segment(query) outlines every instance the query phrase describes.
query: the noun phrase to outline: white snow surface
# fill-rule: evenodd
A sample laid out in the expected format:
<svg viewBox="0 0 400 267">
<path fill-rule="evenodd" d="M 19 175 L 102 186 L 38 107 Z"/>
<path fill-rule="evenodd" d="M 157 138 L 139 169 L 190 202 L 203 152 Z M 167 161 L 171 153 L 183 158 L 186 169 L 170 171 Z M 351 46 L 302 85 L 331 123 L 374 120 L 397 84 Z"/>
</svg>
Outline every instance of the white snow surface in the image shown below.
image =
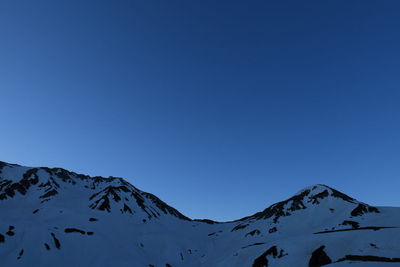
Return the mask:
<svg viewBox="0 0 400 267">
<path fill-rule="evenodd" d="M 114 266 L 118 267 L 219 266 L 239 267 L 246 266 L 262 267 L 269 266 L 400 266 L 400 208 L 390 207 L 371 207 L 325 185 L 318 185 L 307 187 L 288 199 L 277 203 L 256 214 L 231 222 L 219 222 L 195 220 L 186 217 L 151 194 L 141 191 L 121 178 L 91 177 L 70 172 L 60 168 L 33 168 L 0 162 L 0 266 L 84 267 L 88 266 L 103 267 Z M 327 256 L 330 262 L 323 261 Z"/>
</svg>

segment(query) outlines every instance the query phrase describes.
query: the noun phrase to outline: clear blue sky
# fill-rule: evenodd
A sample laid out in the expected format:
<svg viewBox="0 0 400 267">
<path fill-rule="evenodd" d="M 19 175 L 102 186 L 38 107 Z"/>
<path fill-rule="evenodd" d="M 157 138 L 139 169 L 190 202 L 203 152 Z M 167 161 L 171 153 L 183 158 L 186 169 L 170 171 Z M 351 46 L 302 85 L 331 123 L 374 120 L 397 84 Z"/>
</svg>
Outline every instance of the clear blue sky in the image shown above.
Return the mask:
<svg viewBox="0 0 400 267">
<path fill-rule="evenodd" d="M 121 176 L 143 190 L 151 192 L 190 217 L 230 220 L 251 214 L 287 197 L 306 186 L 318 183 L 328 184 L 365 202 L 377 205 L 400 205 L 400 1 L 166 1 L 60 1 L 2 0 L 0 4 L 0 160 L 31 166 L 63 167 L 77 172 L 105 176 Z"/>
</svg>

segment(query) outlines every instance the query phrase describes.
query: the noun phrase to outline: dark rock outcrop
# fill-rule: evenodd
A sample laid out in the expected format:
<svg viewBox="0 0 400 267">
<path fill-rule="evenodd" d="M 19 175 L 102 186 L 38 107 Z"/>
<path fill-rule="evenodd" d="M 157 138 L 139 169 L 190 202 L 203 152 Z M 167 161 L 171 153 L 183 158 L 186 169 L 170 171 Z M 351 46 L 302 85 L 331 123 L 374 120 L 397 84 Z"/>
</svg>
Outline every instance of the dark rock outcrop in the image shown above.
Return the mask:
<svg viewBox="0 0 400 267">
<path fill-rule="evenodd" d="M 281 258 L 286 255 L 282 249 L 281 249 L 278 254 L 278 249 L 276 246 L 272 246 L 266 251 L 264 253 L 254 260 L 252 267 L 268 267 L 269 262 L 268 261 L 267 257 L 270 256 L 271 256 L 274 258 Z"/>
<path fill-rule="evenodd" d="M 65 228 L 64 231 L 66 233 L 72 233 L 76 232 L 82 234 L 83 236 L 86 232 L 82 230 L 75 228 Z"/>
<path fill-rule="evenodd" d="M 231 231 L 231 232 L 243 229 L 249 226 L 249 224 L 239 224 L 235 226 Z"/>
<path fill-rule="evenodd" d="M 355 261 L 374 262 L 400 262 L 400 258 L 391 258 L 378 256 L 368 255 L 346 255 L 345 257 L 338 260 L 337 262 L 348 261 Z"/>
<path fill-rule="evenodd" d="M 60 249 L 61 248 L 61 244 L 59 240 L 57 239 L 54 233 L 51 233 L 51 235 L 53 239 L 53 241 L 57 249 Z"/>
<path fill-rule="evenodd" d="M 352 226 L 353 229 L 358 228 L 359 228 L 359 223 L 354 221 L 348 220 L 346 220 L 342 222 L 341 225 L 348 225 Z"/>
<path fill-rule="evenodd" d="M 247 233 L 246 233 L 245 237 L 247 237 L 249 235 L 254 236 L 255 235 L 259 235 L 260 234 L 260 230 L 256 229 L 252 231 L 251 231 Z"/>
<path fill-rule="evenodd" d="M 332 261 L 329 257 L 324 250 L 325 246 L 321 246 L 313 252 L 311 257 L 309 261 L 309 267 L 318 267 L 326 265 L 332 263 Z"/>
<path fill-rule="evenodd" d="M 371 206 L 361 203 L 356 207 L 356 208 L 351 211 L 351 216 L 360 216 L 367 213 L 379 213 L 379 210 L 375 207 Z"/>
<path fill-rule="evenodd" d="M 312 204 L 320 204 L 319 199 L 323 199 L 329 196 L 329 193 L 327 189 L 326 189 L 320 193 L 317 194 L 310 197 L 311 201 L 312 199 Z"/>
</svg>

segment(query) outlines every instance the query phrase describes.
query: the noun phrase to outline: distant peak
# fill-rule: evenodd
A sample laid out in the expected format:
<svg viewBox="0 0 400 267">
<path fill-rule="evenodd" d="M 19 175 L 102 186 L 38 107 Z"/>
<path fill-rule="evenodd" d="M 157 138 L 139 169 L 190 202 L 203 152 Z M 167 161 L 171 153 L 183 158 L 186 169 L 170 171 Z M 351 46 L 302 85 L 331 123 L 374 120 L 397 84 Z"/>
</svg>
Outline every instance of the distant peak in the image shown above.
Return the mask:
<svg viewBox="0 0 400 267">
<path fill-rule="evenodd" d="M 356 200 L 353 198 L 333 188 L 323 184 L 316 184 L 304 188 L 296 193 L 293 197 L 300 195 L 302 195 L 306 196 L 310 198 L 314 198 L 322 195 L 329 196 L 337 198 L 339 198 L 345 201 L 354 203 Z"/>
<path fill-rule="evenodd" d="M 314 184 L 316 185 L 311 185 L 304 188 L 297 192 L 295 195 L 299 195 L 304 193 L 305 192 L 314 193 L 312 194 L 317 193 L 321 191 L 321 192 L 325 190 L 331 191 L 332 189 L 332 188 L 326 185 L 322 184 Z"/>
<path fill-rule="evenodd" d="M 360 203 L 360 202 L 337 190 L 326 185 L 320 184 L 309 186 L 304 188 L 288 199 L 274 204 L 267 208 L 263 211 L 255 214 L 251 216 L 245 217 L 237 221 L 257 219 L 265 219 L 272 218 L 274 223 L 278 222 L 279 218 L 289 216 L 294 212 L 306 209 L 310 207 L 318 207 L 321 202 L 327 199 L 335 199 L 339 201 L 350 202 L 348 203 L 356 204 Z"/>
</svg>

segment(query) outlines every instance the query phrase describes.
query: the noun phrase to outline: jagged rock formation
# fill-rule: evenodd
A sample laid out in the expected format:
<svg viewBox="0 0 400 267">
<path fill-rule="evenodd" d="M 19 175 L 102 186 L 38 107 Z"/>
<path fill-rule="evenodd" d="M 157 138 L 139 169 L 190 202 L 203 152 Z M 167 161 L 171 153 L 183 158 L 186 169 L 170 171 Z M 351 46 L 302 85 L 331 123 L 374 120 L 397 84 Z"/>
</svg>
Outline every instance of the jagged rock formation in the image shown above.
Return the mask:
<svg viewBox="0 0 400 267">
<path fill-rule="evenodd" d="M 399 262 L 400 248 L 398 237 L 400 233 L 400 208 L 370 206 L 325 185 L 307 187 L 288 199 L 277 203 L 256 214 L 234 221 L 222 223 L 209 220 L 192 220 L 150 193 L 143 192 L 121 178 L 90 177 L 58 168 L 33 168 L 0 162 L 0 266 L 99 266 L 189 266 L 322 266 L 327 264 L 340 266 L 349 263 L 353 265 L 369 263 Z"/>
</svg>

